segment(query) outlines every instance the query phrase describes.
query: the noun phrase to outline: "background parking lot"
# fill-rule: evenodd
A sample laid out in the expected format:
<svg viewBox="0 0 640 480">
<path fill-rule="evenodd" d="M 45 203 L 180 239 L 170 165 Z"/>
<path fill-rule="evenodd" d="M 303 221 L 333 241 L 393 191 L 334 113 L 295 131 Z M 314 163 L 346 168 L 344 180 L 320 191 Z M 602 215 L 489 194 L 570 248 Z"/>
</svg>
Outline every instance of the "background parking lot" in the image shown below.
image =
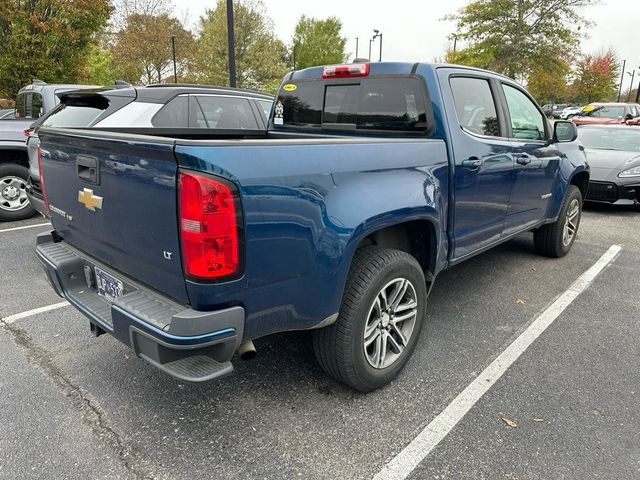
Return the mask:
<svg viewBox="0 0 640 480">
<path fill-rule="evenodd" d="M 93 339 L 86 319 L 73 308 L 63 306 L 47 283 L 34 254 L 34 236 L 49 229 L 42 218 L 2 225 L 0 325 L 0 452 L 0 478 L 370 478 L 377 474 L 491 362 L 614 243 L 623 247 L 620 254 L 527 350 L 412 473 L 412 478 L 528 479 L 549 478 L 640 478 L 639 417 L 637 411 L 640 377 L 637 367 L 640 345 L 638 285 L 640 278 L 640 210 L 631 208 L 586 207 L 577 243 L 566 258 L 555 260 L 539 257 L 528 234 L 440 274 L 430 298 L 427 322 L 413 358 L 398 379 L 386 388 L 367 395 L 356 393 L 330 379 L 316 365 L 308 333 L 282 334 L 257 341 L 258 357 L 250 362 L 235 361 L 236 373 L 218 382 L 202 385 L 183 384 L 158 372 L 108 335 Z M 19 318 L 20 313 L 51 305 L 57 308 Z"/>
</svg>

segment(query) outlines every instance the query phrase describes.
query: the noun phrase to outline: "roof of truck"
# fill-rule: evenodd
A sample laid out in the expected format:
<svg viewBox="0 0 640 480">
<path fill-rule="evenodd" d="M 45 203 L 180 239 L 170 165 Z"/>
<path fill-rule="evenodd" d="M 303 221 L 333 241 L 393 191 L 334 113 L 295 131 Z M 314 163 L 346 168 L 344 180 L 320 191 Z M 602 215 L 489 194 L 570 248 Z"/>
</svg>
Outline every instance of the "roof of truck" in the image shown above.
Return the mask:
<svg viewBox="0 0 640 480">
<path fill-rule="evenodd" d="M 477 72 L 498 76 L 508 80 L 513 81 L 510 77 L 488 70 L 462 65 L 442 63 L 420 62 L 361 62 L 370 64 L 370 75 L 408 75 L 416 72 L 419 67 L 426 67 L 431 69 L 448 68 L 462 69 Z M 325 66 L 316 66 L 294 71 L 287 75 L 286 81 L 305 79 L 321 78 Z"/>
</svg>

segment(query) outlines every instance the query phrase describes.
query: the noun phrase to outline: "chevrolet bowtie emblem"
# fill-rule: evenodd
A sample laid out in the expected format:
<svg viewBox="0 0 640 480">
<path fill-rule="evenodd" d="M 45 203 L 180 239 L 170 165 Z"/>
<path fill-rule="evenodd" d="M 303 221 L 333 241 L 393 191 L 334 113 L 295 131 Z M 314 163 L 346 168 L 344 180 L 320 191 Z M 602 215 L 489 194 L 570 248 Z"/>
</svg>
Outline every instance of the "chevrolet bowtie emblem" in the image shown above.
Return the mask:
<svg viewBox="0 0 640 480">
<path fill-rule="evenodd" d="M 83 190 L 78 192 L 78 201 L 84 205 L 88 209 L 92 211 L 96 211 L 96 208 L 100 209 L 102 208 L 103 198 L 99 196 L 94 195 L 92 189 L 83 188 Z"/>
</svg>

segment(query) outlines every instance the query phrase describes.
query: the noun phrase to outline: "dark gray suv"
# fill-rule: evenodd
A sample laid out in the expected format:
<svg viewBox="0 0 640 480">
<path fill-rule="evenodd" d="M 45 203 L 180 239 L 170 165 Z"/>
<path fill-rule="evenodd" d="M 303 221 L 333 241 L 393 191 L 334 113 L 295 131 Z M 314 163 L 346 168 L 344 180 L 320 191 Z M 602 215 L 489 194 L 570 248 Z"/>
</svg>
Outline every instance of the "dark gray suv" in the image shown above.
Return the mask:
<svg viewBox="0 0 640 480">
<path fill-rule="evenodd" d="M 143 87 L 112 89 L 99 89 L 66 93 L 60 96 L 62 103 L 38 122 L 27 143 L 30 167 L 30 177 L 27 187 L 27 195 L 32 205 L 41 213 L 48 216 L 39 182 L 39 140 L 37 135 L 38 127 L 92 128 L 114 131 L 125 127 L 129 133 L 152 133 L 157 136 L 165 133 L 170 136 L 187 138 L 210 137 L 213 131 L 227 132 L 231 130 L 256 131 L 257 137 L 265 131 L 273 100 L 271 95 L 258 92 L 224 87 L 177 84 L 160 84 Z"/>
</svg>

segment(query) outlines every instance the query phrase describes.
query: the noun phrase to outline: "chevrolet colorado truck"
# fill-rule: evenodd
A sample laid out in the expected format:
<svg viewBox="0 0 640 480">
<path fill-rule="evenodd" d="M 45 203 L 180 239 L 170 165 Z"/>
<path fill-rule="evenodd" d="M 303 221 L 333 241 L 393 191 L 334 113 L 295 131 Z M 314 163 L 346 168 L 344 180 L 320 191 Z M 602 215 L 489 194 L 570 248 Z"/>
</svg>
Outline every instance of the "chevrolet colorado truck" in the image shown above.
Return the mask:
<svg viewBox="0 0 640 480">
<path fill-rule="evenodd" d="M 55 291 L 87 316 L 93 334 L 110 333 L 155 367 L 179 379 L 198 383 L 231 373 L 233 352 L 254 353 L 252 340 L 277 332 L 313 329 L 313 344 L 319 364 L 333 377 L 365 393 L 389 383 L 404 366 L 415 348 L 424 320 L 428 294 L 439 272 L 522 233 L 531 231 L 537 251 L 551 257 L 564 257 L 575 242 L 590 172 L 573 123 L 557 121 L 552 128 L 538 105 L 519 84 L 498 74 L 462 66 L 401 63 L 368 63 L 308 68 L 287 74 L 279 88 L 266 132 L 214 132 L 189 139 L 166 131 L 118 128 L 84 130 L 40 128 L 39 169 L 44 202 L 50 210 L 53 230 L 37 237 L 37 254 Z"/>
</svg>

